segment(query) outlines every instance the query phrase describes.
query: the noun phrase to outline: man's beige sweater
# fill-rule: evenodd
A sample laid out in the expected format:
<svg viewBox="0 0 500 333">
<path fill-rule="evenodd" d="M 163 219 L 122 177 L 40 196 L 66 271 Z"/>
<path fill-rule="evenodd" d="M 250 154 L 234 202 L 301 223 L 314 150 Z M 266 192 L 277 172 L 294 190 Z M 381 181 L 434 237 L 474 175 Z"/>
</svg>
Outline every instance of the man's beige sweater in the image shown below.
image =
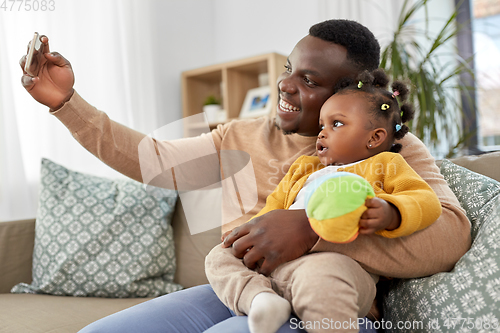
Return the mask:
<svg viewBox="0 0 500 333">
<path fill-rule="evenodd" d="M 75 138 L 89 151 L 111 167 L 132 179 L 156 185 L 158 170 L 168 170 L 163 174 L 173 175 L 169 168 L 174 167 L 175 184 L 170 184 L 182 190 L 194 189 L 198 180 L 207 186 L 232 177 L 239 187 L 239 217 L 233 220 L 236 205 L 223 202 L 223 232 L 244 223 L 259 211 L 265 204 L 266 199 L 286 173 L 291 164 L 301 155 L 314 155 L 316 137 L 306 137 L 295 134 L 285 135 L 274 126 L 274 119 L 267 117 L 249 120 L 236 120 L 219 126 L 209 134 L 171 141 L 158 141 L 113 121 L 104 113 L 91 106 L 75 92 L 72 98 L 60 109 L 52 112 L 70 131 Z M 409 134 L 400 142 L 404 145 L 401 153 L 410 166 L 433 188 L 441 203 L 443 212 L 437 222 L 425 229 L 406 237 L 389 239 L 376 235 L 359 237 L 353 242 L 346 244 L 334 244 L 320 239 L 311 251 L 332 251 L 346 254 L 359 262 L 367 271 L 379 275 L 395 277 L 418 277 L 452 269 L 455 263 L 470 247 L 470 224 L 456 198 L 447 185 L 428 150 L 414 135 Z M 194 156 L 208 155 L 225 157 L 231 163 L 236 155 L 241 161 L 233 168 L 230 163 L 222 162 L 222 169 L 210 158 L 200 159 L 200 163 L 190 163 Z M 258 202 L 252 208 L 242 204 L 255 201 L 244 197 L 249 192 L 256 192 Z M 238 179 L 237 172 L 243 167 L 254 170 Z M 255 174 L 255 181 L 247 176 Z M 170 182 L 165 180 L 160 185 Z"/>
</svg>

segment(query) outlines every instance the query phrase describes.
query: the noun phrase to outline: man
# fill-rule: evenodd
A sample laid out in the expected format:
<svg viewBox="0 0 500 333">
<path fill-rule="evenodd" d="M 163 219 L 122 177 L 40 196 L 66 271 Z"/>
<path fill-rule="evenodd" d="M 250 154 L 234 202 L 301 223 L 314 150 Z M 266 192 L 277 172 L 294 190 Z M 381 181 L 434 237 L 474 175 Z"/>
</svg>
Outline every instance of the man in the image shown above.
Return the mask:
<svg viewBox="0 0 500 333">
<path fill-rule="evenodd" d="M 350 256 L 369 272 L 378 275 L 394 277 L 418 277 L 449 270 L 470 246 L 470 225 L 463 211 L 434 164 L 434 160 L 422 143 L 411 134 L 404 139 L 401 153 L 416 172 L 430 184 L 442 203 L 443 214 L 431 227 L 407 237 L 388 240 L 378 236 L 361 236 L 354 242 L 347 244 L 333 244 L 320 239 L 311 228 L 304 211 L 276 210 L 243 224 L 263 207 L 266 198 L 299 155 L 314 155 L 316 137 L 319 132 L 318 120 L 320 107 L 334 91 L 334 86 L 340 78 L 376 68 L 379 62 L 379 44 L 369 30 L 355 22 L 343 20 L 331 20 L 312 26 L 309 34 L 300 41 L 289 56 L 286 71 L 278 79 L 279 97 L 276 120 L 265 118 L 235 121 L 218 127 L 211 134 L 169 142 L 155 142 L 159 151 L 167 151 L 170 160 L 189 151 L 215 145 L 216 151 L 239 150 L 248 153 L 254 166 L 259 200 L 254 209 L 240 218 L 224 226 L 224 245 L 233 247 L 233 255 L 242 259 L 246 266 L 267 275 L 282 263 L 290 261 L 314 250 L 338 252 Z M 44 48 L 43 55 L 35 65 L 40 67 L 39 76 L 33 79 L 25 74 L 22 79 L 23 85 L 36 100 L 51 108 L 51 112 L 66 125 L 76 139 L 87 149 L 116 170 L 136 180 L 142 180 L 137 146 L 145 136 L 110 120 L 106 115 L 85 102 L 73 89 L 74 78 L 70 63 L 57 53 L 49 53 L 48 38 L 43 37 Z M 153 322 L 167 331 L 203 331 L 209 328 L 217 333 L 226 328 L 240 333 L 246 325 L 245 317 L 234 317 L 207 285 L 164 296 L 111 316 L 88 327 L 108 332 L 147 331 Z M 373 286 L 366 286 L 366 292 L 373 292 Z M 282 328 L 283 332 L 291 328 L 285 324 Z M 355 305 L 361 308 L 367 305 L 362 303 Z"/>
</svg>

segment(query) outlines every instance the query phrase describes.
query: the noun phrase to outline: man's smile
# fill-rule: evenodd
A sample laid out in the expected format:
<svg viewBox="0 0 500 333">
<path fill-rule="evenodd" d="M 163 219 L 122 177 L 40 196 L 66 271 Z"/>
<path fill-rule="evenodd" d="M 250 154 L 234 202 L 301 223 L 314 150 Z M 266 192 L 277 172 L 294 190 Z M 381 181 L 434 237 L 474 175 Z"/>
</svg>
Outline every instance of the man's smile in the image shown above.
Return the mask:
<svg viewBox="0 0 500 333">
<path fill-rule="evenodd" d="M 287 112 L 296 112 L 300 111 L 300 108 L 294 106 L 282 99 L 281 99 L 279 103 L 279 106 L 282 111 Z"/>
</svg>

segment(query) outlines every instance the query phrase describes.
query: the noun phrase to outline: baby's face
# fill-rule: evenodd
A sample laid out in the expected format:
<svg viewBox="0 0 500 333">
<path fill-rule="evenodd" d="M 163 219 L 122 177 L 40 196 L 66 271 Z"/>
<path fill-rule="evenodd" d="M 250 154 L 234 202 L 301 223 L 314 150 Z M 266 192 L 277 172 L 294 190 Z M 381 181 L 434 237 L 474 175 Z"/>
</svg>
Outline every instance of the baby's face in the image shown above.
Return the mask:
<svg viewBox="0 0 500 333">
<path fill-rule="evenodd" d="M 371 137 L 373 127 L 370 121 L 368 111 L 370 106 L 367 100 L 363 94 L 349 93 L 336 94 L 329 98 L 324 104 L 321 109 L 320 116 L 320 125 L 321 131 L 318 136 L 316 148 L 317 153 L 320 160 L 323 165 L 342 165 L 352 163 L 370 157 L 369 144 Z"/>
</svg>

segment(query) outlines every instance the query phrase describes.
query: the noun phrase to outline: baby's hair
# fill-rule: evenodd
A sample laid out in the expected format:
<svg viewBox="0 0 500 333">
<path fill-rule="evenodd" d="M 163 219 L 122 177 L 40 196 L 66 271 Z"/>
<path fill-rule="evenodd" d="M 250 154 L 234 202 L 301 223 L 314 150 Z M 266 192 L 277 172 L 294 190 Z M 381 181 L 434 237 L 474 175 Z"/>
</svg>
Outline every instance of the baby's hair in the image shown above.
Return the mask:
<svg viewBox="0 0 500 333">
<path fill-rule="evenodd" d="M 402 138 L 408 133 L 409 129 L 405 123 L 413 119 L 414 115 L 414 110 L 412 104 L 406 101 L 409 94 L 409 89 L 407 85 L 401 81 L 394 81 L 391 85 L 392 92 L 387 90 L 389 83 L 389 78 L 385 72 L 380 68 L 370 72 L 366 71 L 360 73 L 356 79 L 348 78 L 343 79 L 338 82 L 335 89 L 335 94 L 341 94 L 349 92 L 363 92 L 368 94 L 371 107 L 369 111 L 376 119 L 385 121 L 389 139 L 392 139 L 391 143 Z M 403 145 L 399 144 L 393 144 L 390 150 L 392 152 L 399 153 Z"/>
</svg>

